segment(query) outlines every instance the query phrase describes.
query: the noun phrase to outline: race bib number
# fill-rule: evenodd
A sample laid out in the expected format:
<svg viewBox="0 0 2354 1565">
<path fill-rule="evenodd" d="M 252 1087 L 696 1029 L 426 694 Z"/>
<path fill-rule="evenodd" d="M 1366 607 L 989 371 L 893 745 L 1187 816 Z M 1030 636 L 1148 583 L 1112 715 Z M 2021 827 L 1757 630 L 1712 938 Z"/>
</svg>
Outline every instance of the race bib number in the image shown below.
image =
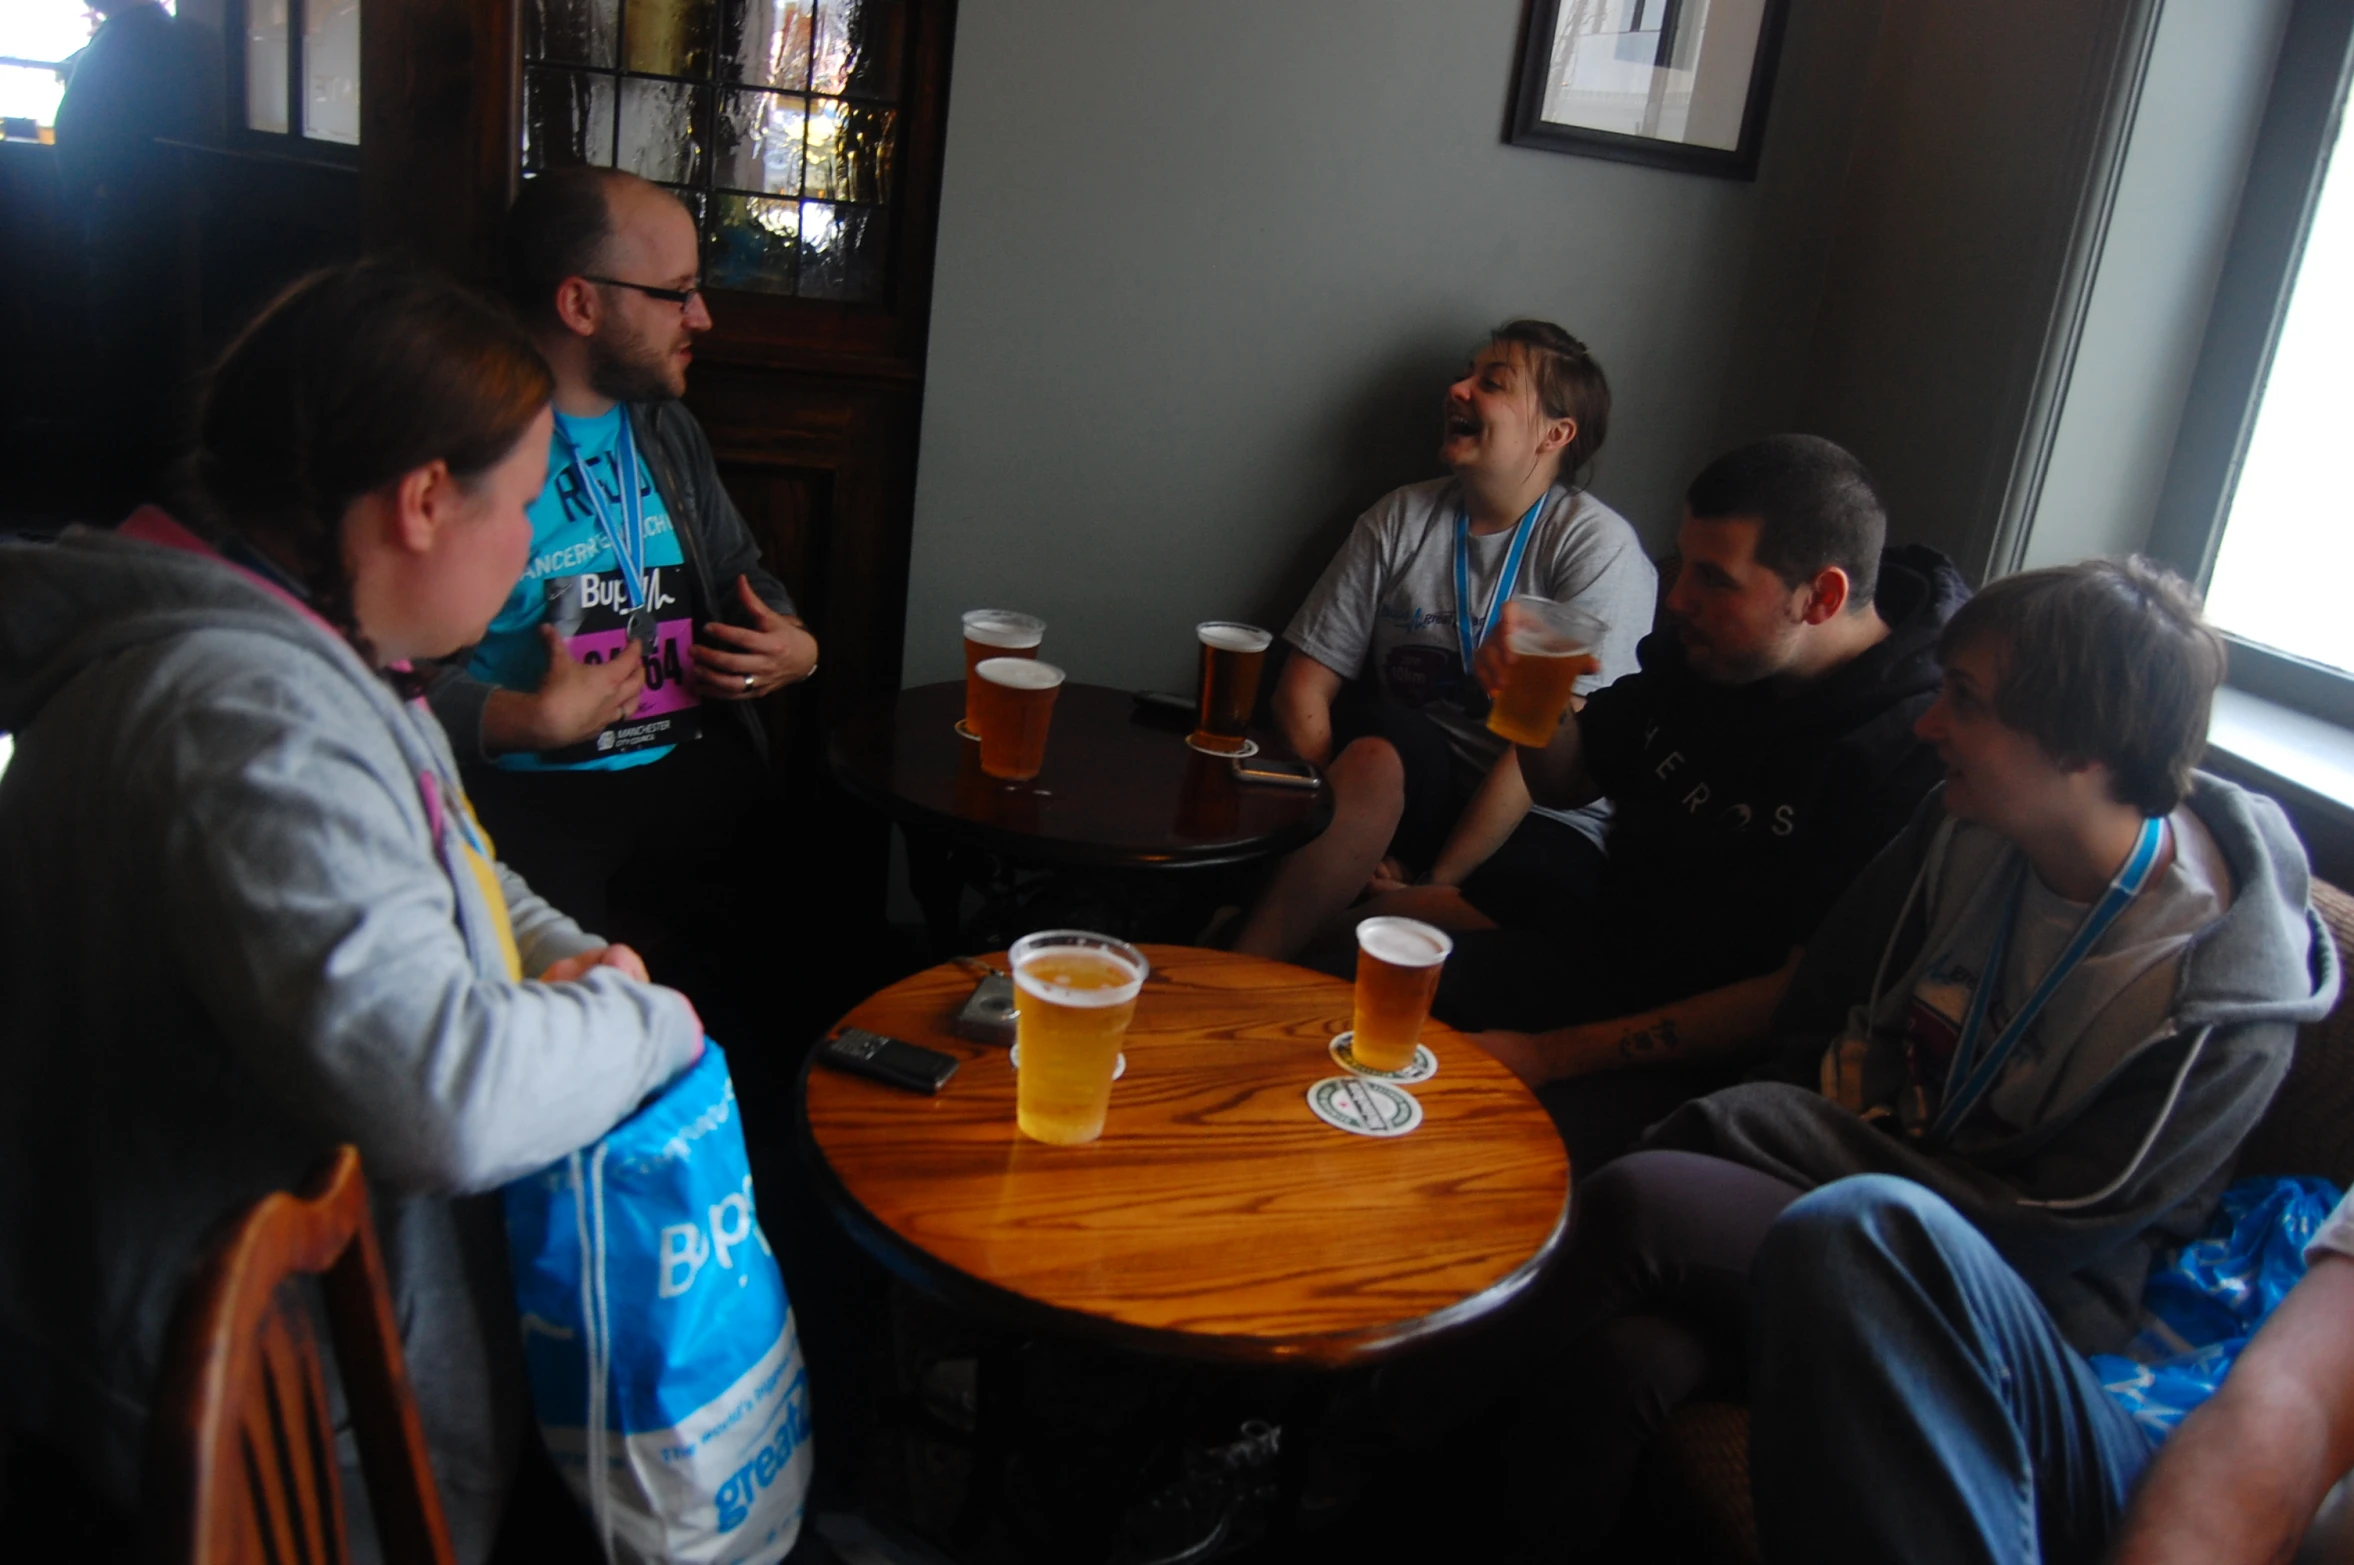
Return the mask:
<svg viewBox="0 0 2354 1565">
<path fill-rule="evenodd" d="M 580 743 L 543 755 L 550 763 L 567 764 L 686 742 L 700 737 L 700 699 L 693 690 L 691 649 L 694 633 L 682 564 L 647 568 L 644 601 L 656 618 L 652 644 L 641 649 L 644 666 L 644 691 L 634 712 Z M 547 612 L 575 661 L 600 665 L 624 653 L 628 643 L 629 598 L 621 572 L 615 570 L 547 579 Z"/>
</svg>

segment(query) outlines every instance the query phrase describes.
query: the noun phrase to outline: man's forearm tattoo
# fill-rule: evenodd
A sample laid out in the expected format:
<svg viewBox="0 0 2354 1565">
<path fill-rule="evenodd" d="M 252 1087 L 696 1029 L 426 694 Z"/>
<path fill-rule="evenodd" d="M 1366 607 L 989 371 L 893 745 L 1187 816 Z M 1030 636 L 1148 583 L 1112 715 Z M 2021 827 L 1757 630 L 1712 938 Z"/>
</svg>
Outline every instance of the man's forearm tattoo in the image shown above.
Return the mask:
<svg viewBox="0 0 2354 1565">
<path fill-rule="evenodd" d="M 1639 1063 L 1656 1056 L 1671 1054 L 1680 1051 L 1681 1043 L 1674 1018 L 1663 1016 L 1648 1026 L 1629 1031 L 1619 1039 L 1618 1049 L 1623 1059 L 1630 1063 Z"/>
</svg>

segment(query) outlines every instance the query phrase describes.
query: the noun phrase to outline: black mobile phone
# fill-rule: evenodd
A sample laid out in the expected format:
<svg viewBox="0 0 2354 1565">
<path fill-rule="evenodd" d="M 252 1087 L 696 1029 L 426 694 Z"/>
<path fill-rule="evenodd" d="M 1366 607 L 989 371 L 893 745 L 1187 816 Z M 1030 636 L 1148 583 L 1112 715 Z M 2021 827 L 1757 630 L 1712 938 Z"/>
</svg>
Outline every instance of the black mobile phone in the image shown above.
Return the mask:
<svg viewBox="0 0 2354 1565">
<path fill-rule="evenodd" d="M 1231 763 L 1236 781 L 1314 789 L 1321 785 L 1321 778 L 1313 766 L 1304 762 L 1263 755 L 1248 757 L 1238 757 Z"/>
<path fill-rule="evenodd" d="M 832 1067 L 907 1090 L 936 1095 L 959 1068 L 954 1056 L 854 1027 L 820 1045 L 819 1058 Z"/>
</svg>

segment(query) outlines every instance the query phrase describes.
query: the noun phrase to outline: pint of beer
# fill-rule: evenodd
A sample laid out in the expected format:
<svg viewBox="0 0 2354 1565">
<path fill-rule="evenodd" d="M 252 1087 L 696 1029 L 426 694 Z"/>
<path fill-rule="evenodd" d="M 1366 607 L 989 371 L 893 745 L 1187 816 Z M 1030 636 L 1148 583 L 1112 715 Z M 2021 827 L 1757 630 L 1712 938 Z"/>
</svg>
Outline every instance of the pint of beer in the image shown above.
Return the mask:
<svg viewBox="0 0 2354 1565">
<path fill-rule="evenodd" d="M 1359 1064 L 1374 1071 L 1399 1071 L 1410 1065 L 1453 940 L 1443 931 L 1420 921 L 1395 916 L 1364 919 L 1357 927 L 1359 953 L 1356 974 L 1351 1052 Z"/>
<path fill-rule="evenodd" d="M 1065 677 L 1063 670 L 1032 657 L 987 658 L 976 665 L 976 726 L 980 735 L 980 769 L 991 777 L 1009 780 L 1031 780 L 1041 771 L 1053 704 Z"/>
<path fill-rule="evenodd" d="M 1202 652 L 1198 726 L 1188 741 L 1195 749 L 1215 754 L 1238 755 L 1248 747 L 1244 732 L 1255 709 L 1265 654 L 1273 638 L 1268 630 L 1234 622 L 1205 622 L 1196 626 Z"/>
<path fill-rule="evenodd" d="M 1149 963 L 1134 947 L 1106 936 L 1062 929 L 1037 933 L 1015 942 L 1008 957 L 1015 984 L 1020 1067 L 1017 1088 L 1017 1126 L 1025 1136 L 1051 1145 L 1074 1145 L 1094 1141 L 1102 1132 L 1116 1064 Z"/>
<path fill-rule="evenodd" d="M 1513 611 L 1503 632 L 1514 656 L 1503 688 L 1496 693 L 1486 721 L 1490 731 L 1518 745 L 1540 747 L 1549 744 L 1572 697 L 1577 678 L 1600 667 L 1594 651 L 1604 627 L 1590 613 L 1534 595 L 1511 599 Z"/>
<path fill-rule="evenodd" d="M 980 730 L 976 717 L 979 680 L 975 669 L 982 660 L 997 657 L 1036 659 L 1043 637 L 1045 622 L 1033 616 L 1004 610 L 980 609 L 965 612 L 962 617 L 967 700 L 963 731 L 968 738 L 977 738 Z"/>
</svg>

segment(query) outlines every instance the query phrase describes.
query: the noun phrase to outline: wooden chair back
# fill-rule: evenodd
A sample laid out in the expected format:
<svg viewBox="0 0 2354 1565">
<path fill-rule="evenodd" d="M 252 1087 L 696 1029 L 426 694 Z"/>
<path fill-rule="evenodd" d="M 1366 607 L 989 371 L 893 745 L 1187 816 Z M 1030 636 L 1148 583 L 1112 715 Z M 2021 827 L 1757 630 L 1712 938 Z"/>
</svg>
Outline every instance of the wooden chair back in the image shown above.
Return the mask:
<svg viewBox="0 0 2354 1565">
<path fill-rule="evenodd" d="M 313 1177 L 303 1194 L 271 1193 L 249 1209 L 207 1253 L 175 1316 L 148 1438 L 147 1511 L 160 1559 L 192 1565 L 237 1565 L 266 1559 L 278 1565 L 324 1565 L 348 1558 L 345 1512 L 322 1361 L 301 1280 L 317 1278 L 384 1559 L 397 1565 L 451 1565 L 453 1554 L 405 1366 L 358 1153 L 346 1144 Z"/>
</svg>

